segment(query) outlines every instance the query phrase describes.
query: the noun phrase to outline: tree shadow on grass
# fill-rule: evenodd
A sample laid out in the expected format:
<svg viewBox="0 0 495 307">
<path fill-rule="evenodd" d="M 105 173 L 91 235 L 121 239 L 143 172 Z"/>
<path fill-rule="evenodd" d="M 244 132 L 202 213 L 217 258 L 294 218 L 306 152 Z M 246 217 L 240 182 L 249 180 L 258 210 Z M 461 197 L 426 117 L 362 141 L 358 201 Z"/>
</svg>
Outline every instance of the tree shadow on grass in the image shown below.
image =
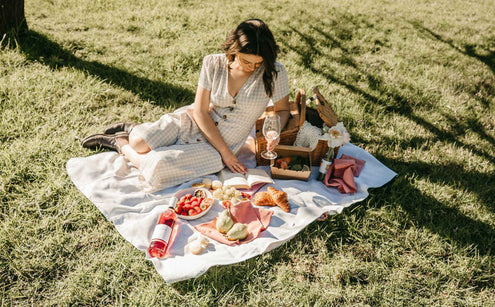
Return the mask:
<svg viewBox="0 0 495 307">
<path fill-rule="evenodd" d="M 300 56 L 301 60 L 301 64 L 312 72 L 321 76 L 332 82 L 342 86 L 352 92 L 358 94 L 371 104 L 365 103 L 365 107 L 374 109 L 377 106 L 383 107 L 386 111 L 403 117 L 415 122 L 434 134 L 439 141 L 453 144 L 456 146 L 462 146 L 493 163 L 494 157 L 488 150 L 481 149 L 476 146 L 462 142 L 461 137 L 466 131 L 471 130 L 475 132 L 483 139 L 495 146 L 495 139 L 486 132 L 479 120 L 475 119 L 469 119 L 466 123 L 462 124 L 459 120 L 451 116 L 445 116 L 451 127 L 454 127 L 454 132 L 439 128 L 421 116 L 417 115 L 413 106 L 426 103 L 422 101 L 415 101 L 402 95 L 399 90 L 388 87 L 381 82 L 379 78 L 359 68 L 354 60 L 346 54 L 347 49 L 342 49 L 343 44 L 345 43 L 323 30 L 326 27 L 313 27 L 311 28 L 321 36 L 318 40 L 324 40 L 323 45 L 331 46 L 337 48 L 341 48 L 344 54 L 338 59 L 338 63 L 351 68 L 359 74 L 366 77 L 371 88 L 378 92 L 383 96 L 377 96 L 369 91 L 351 83 L 332 73 L 325 69 L 316 67 L 314 63 L 314 55 L 327 56 L 315 47 L 317 39 L 313 37 L 309 34 L 305 34 L 293 28 L 290 29 L 299 36 L 305 44 L 295 46 L 282 40 L 281 42 Z"/>
<path fill-rule="evenodd" d="M 490 163 L 494 163 L 494 157 L 489 149 L 463 142 L 462 137 L 468 130 L 475 132 L 481 139 L 495 146 L 495 139 L 488 133 L 478 119 L 470 118 L 462 122 L 450 115 L 441 114 L 449 124 L 448 128 L 441 128 L 416 113 L 415 106 L 424 106 L 423 102 L 403 95 L 399 89 L 392 88 L 370 73 L 359 67 L 350 55 L 355 51 L 345 47 L 347 42 L 325 30 L 332 27 L 321 22 L 316 26 L 312 26 L 311 32 L 306 33 L 290 28 L 300 39 L 296 46 L 282 39 L 281 43 L 299 55 L 301 64 L 310 71 L 364 98 L 356 100 L 374 113 L 378 108 L 412 121 L 423 127 L 434 135 L 433 142 L 439 141 L 468 149 Z M 408 197 L 397 199 L 393 196 L 382 194 L 391 203 L 397 203 L 407 211 L 414 222 L 427 228 L 464 246 L 476 246 L 480 253 L 489 254 L 493 251 L 495 230 L 491 226 L 467 216 L 453 206 L 446 206 L 432 196 L 425 195 L 406 179 L 394 184 L 394 188 Z M 454 164 L 436 165 L 419 162 L 400 162 L 377 154 L 379 160 L 401 174 L 409 176 L 420 176 L 436 184 L 453 186 L 460 185 L 467 190 L 477 195 L 480 202 L 494 212 L 495 206 L 492 199 L 494 180 L 493 176 L 475 171 L 465 171 L 463 167 Z M 342 60 L 336 61 L 358 75 L 363 76 L 362 80 L 368 80 L 369 88 L 363 87 L 357 82 L 353 82 L 338 76 L 325 67 L 321 68 L 315 64 L 313 55 L 324 56 L 333 61 L 335 57 L 315 47 L 319 45 L 342 49 L 342 53 L 337 53 Z M 479 59 L 491 68 L 492 58 Z M 423 97 L 422 89 L 414 89 L 420 92 L 418 96 Z M 355 24 L 354 28 L 370 26 Z M 360 22 L 355 17 L 349 23 Z M 426 106 L 432 108 L 434 104 Z"/>
<path fill-rule="evenodd" d="M 422 25 L 418 22 L 408 22 L 416 29 L 427 37 L 431 39 L 439 41 L 451 47 L 451 48 L 464 55 L 475 59 L 485 64 L 491 71 L 494 76 L 495 76 L 495 50 L 484 49 L 486 55 L 480 54 L 476 52 L 477 46 L 470 44 L 465 44 L 461 47 L 451 39 L 446 39 L 440 35 Z M 475 84 L 476 90 L 474 97 L 478 100 L 487 108 L 490 106 L 490 96 L 492 100 L 495 95 L 495 78 L 490 79 L 492 80 L 485 80 L 478 84 Z M 483 93 L 484 91 L 485 95 L 479 95 L 479 93 Z M 491 40 L 495 39 L 493 36 Z"/>
<path fill-rule="evenodd" d="M 434 184 L 450 187 L 455 190 L 462 189 L 475 194 L 480 203 L 485 206 L 493 212 L 495 212 L 495 201 L 492 199 L 495 194 L 495 174 L 478 172 L 475 168 L 467 170 L 468 166 L 461 166 L 454 163 L 447 163 L 437 164 L 418 161 L 407 161 L 407 162 L 395 160 L 379 154 L 374 154 L 379 160 L 387 165 L 386 161 L 390 161 L 394 166 L 388 165 L 400 174 L 405 174 L 412 177 L 418 176 Z M 423 148 L 424 144 L 431 144 L 435 141 L 430 138 L 414 137 L 406 141 L 402 140 L 398 144 L 397 140 L 387 137 L 381 137 L 384 146 L 391 146 L 395 145 L 402 150 Z M 359 142 L 365 142 L 358 135 L 354 135 L 353 139 Z M 423 149 L 428 151 L 428 146 Z M 456 202 L 455 197 L 451 201 Z"/>
<path fill-rule="evenodd" d="M 31 30 L 19 38 L 18 45 L 20 49 L 26 56 L 28 60 L 41 62 L 53 69 L 58 69 L 61 67 L 71 67 L 100 78 L 107 82 L 121 87 L 134 93 L 144 100 L 149 100 L 154 103 L 161 106 L 174 106 L 178 102 L 193 101 L 195 93 L 190 90 L 170 84 L 165 83 L 137 76 L 124 70 L 92 61 L 87 61 L 79 58 L 43 34 Z"/>
<path fill-rule="evenodd" d="M 495 230 L 492 226 L 468 216 L 457 209 L 455 194 L 449 201 L 449 207 L 430 195 L 426 195 L 418 189 L 406 178 L 403 177 L 393 182 L 393 186 L 386 187 L 401 193 L 376 191 L 386 203 L 394 203 L 399 205 L 408 212 L 410 219 L 418 226 L 427 228 L 436 233 L 451 240 L 464 247 L 475 247 L 480 255 L 491 255 L 495 249 Z M 398 161 L 376 153 L 377 159 L 390 166 L 400 174 L 406 174 L 411 178 L 419 177 L 433 184 L 444 185 L 458 186 L 476 194 L 478 199 L 477 205 L 481 205 L 495 212 L 495 204 L 492 197 L 495 192 L 495 177 L 491 174 L 485 174 L 475 171 L 464 171 L 458 166 L 454 164 L 440 165 L 433 165 L 419 161 L 409 162 Z"/>
<path fill-rule="evenodd" d="M 465 44 L 461 47 L 457 46 L 452 39 L 446 39 L 440 35 L 429 29 L 425 27 L 418 22 L 410 22 L 414 27 L 424 34 L 441 42 L 447 44 L 452 48 L 461 53 L 467 56 L 474 58 L 483 63 L 491 70 L 495 76 L 495 50 L 484 50 L 487 54 L 481 54 L 476 51 L 476 46 L 471 44 Z"/>
</svg>

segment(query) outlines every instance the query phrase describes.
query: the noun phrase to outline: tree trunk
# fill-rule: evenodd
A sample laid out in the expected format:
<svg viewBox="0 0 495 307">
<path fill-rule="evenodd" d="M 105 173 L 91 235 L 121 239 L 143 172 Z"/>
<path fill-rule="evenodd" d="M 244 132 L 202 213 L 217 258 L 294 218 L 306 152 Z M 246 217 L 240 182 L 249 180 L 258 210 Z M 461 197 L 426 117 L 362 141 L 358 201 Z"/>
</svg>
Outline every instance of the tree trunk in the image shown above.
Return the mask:
<svg viewBox="0 0 495 307">
<path fill-rule="evenodd" d="M 25 17 L 24 8 L 24 0 L 0 0 L 0 41 L 5 34 L 12 34 L 16 35 L 27 30 L 27 25 Z"/>
</svg>

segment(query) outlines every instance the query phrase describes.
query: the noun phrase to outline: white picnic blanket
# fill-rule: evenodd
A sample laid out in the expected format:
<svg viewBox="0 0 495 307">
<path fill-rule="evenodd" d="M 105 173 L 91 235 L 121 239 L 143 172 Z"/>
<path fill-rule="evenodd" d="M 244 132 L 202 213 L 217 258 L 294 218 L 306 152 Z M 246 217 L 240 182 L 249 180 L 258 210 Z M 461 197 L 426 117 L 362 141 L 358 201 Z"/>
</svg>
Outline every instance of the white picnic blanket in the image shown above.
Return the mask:
<svg viewBox="0 0 495 307">
<path fill-rule="evenodd" d="M 270 225 L 257 239 L 249 243 L 236 246 L 227 246 L 211 239 L 206 251 L 199 255 L 192 255 L 184 250 L 189 238 L 199 235 L 193 226 L 212 220 L 223 208 L 217 202 L 206 215 L 194 221 L 186 221 L 178 219 L 178 234 L 170 249 L 171 257 L 163 260 L 151 259 L 146 251 L 159 214 L 168 206 L 169 200 L 176 191 L 190 187 L 192 183 L 202 181 L 200 179 L 154 193 L 146 193 L 139 179 L 139 171 L 115 152 L 106 152 L 82 158 L 72 158 L 67 163 L 67 172 L 78 189 L 111 221 L 122 236 L 137 248 L 146 253 L 146 258 L 153 262 L 156 269 L 166 282 L 171 283 L 200 276 L 213 266 L 237 263 L 271 250 L 281 245 L 292 238 L 305 227 L 326 212 L 333 214 L 341 213 L 343 209 L 354 203 L 364 200 L 369 194 L 366 189 L 380 187 L 397 175 L 364 150 L 352 144 L 347 144 L 340 149 L 339 154 L 345 154 L 367 161 L 359 177 L 355 178 L 358 192 L 353 194 L 342 194 L 333 188 L 328 188 L 315 179 L 319 169 L 313 166 L 311 179 L 307 182 L 295 180 L 275 180 L 274 187 L 287 192 L 292 210 L 287 214 L 277 207 L 270 207 L 274 212 Z M 244 149 L 241 159 L 250 167 L 254 167 L 255 161 L 251 148 Z M 217 178 L 211 174 L 212 179 Z"/>
</svg>

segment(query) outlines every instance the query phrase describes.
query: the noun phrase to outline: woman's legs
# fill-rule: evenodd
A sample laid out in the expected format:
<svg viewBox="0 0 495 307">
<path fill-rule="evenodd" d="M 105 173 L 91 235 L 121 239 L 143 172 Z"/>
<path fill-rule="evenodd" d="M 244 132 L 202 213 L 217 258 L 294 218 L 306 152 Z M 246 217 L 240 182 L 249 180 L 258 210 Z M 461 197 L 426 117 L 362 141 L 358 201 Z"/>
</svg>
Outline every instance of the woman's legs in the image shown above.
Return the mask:
<svg viewBox="0 0 495 307">
<path fill-rule="evenodd" d="M 129 135 L 128 143 L 137 153 L 142 154 L 148 153 L 151 149 L 144 139 L 138 136 L 131 131 Z"/>
<path fill-rule="evenodd" d="M 120 146 L 121 154 L 131 162 L 135 167 L 139 168 L 141 164 L 144 155 L 151 150 L 149 146 L 143 139 L 139 137 L 133 136 L 132 130 L 128 137 L 117 137 L 116 139 L 119 146 Z"/>
<path fill-rule="evenodd" d="M 121 147 L 121 149 L 122 155 L 133 164 L 136 168 L 140 168 L 143 158 L 144 155 L 138 153 L 128 144 L 127 144 Z"/>
<path fill-rule="evenodd" d="M 157 121 L 153 123 L 134 124 L 130 123 L 118 123 L 108 127 L 104 132 L 112 132 L 116 131 L 115 134 L 97 134 L 89 136 L 82 141 L 82 145 L 87 148 L 93 149 L 104 148 L 117 151 L 123 155 L 137 167 L 141 165 L 144 155 L 150 152 L 152 148 L 157 148 L 174 144 L 177 141 L 180 130 L 180 118 L 176 115 L 166 114 Z"/>
</svg>

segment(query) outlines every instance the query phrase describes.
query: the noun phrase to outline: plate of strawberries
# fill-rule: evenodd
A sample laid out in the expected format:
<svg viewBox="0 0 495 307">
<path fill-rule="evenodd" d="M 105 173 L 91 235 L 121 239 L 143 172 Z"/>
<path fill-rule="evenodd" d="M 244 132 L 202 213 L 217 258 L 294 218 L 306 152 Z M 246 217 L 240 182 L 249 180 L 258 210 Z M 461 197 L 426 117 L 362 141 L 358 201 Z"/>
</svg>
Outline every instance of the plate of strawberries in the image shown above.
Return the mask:
<svg viewBox="0 0 495 307">
<path fill-rule="evenodd" d="M 190 188 L 179 191 L 174 195 L 177 200 L 174 209 L 178 217 L 185 220 L 193 220 L 201 217 L 205 215 L 211 208 L 213 206 L 214 200 L 211 193 L 208 189 L 204 188 Z"/>
</svg>

